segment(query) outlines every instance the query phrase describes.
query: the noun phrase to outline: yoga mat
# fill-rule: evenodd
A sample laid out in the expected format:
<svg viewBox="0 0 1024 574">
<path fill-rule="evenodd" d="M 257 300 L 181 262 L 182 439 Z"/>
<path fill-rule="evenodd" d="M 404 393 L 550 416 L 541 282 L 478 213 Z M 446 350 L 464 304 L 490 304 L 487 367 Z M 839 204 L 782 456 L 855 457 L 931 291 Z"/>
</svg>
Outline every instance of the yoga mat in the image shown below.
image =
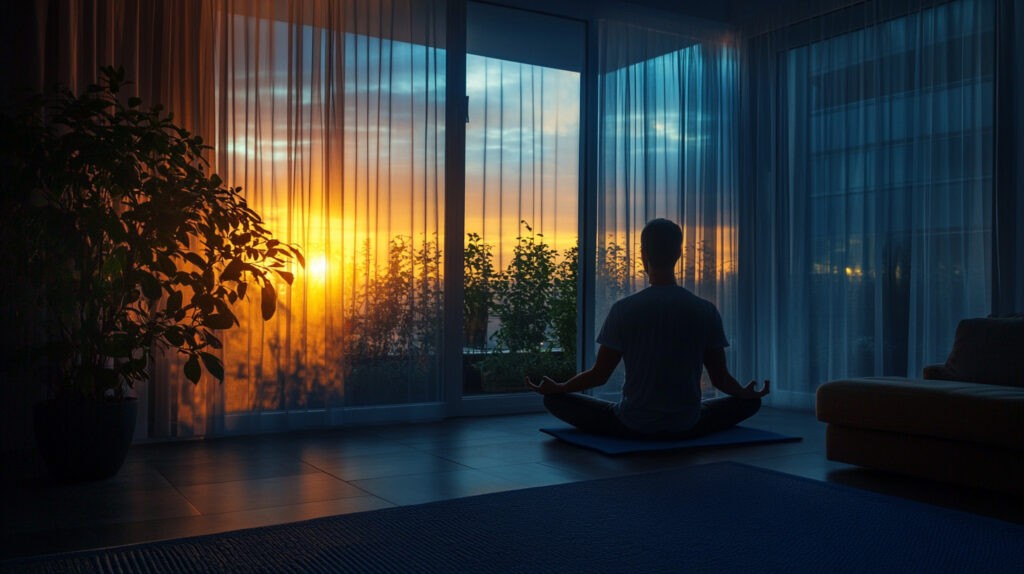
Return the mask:
<svg viewBox="0 0 1024 574">
<path fill-rule="evenodd" d="M 573 572 L 802 573 L 845 572 L 858 573 L 975 572 L 1020 574 L 1024 569 L 1024 526 L 735 463 L 725 462 L 619 477 L 497 493 L 206 536 L 49 557 L 0 563 L 1 572 L 489 572 Z"/>
<path fill-rule="evenodd" d="M 700 438 L 681 440 L 652 440 L 617 438 L 586 433 L 574 427 L 542 428 L 540 431 L 577 446 L 598 451 L 608 455 L 617 455 L 633 453 L 680 450 L 722 446 L 732 446 L 765 443 L 800 441 L 801 437 L 788 436 L 768 431 L 741 426 L 737 426 Z"/>
</svg>

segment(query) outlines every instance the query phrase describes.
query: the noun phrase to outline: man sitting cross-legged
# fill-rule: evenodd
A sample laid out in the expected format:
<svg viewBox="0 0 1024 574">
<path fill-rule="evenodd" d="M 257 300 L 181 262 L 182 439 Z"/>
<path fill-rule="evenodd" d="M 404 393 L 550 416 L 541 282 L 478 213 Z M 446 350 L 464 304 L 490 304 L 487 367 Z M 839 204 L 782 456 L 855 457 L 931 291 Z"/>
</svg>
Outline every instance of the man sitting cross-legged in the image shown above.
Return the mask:
<svg viewBox="0 0 1024 574">
<path fill-rule="evenodd" d="M 727 370 L 724 348 L 728 345 L 719 312 L 712 303 L 677 285 L 674 268 L 681 254 L 682 232 L 678 225 L 666 219 L 655 219 L 647 224 L 641 234 L 641 256 L 651 286 L 613 304 L 597 339 L 599 347 L 594 366 L 561 384 L 546 376 L 538 383 L 526 378 L 526 385 L 544 396 L 544 405 L 556 417 L 586 432 L 630 438 L 672 439 L 693 438 L 731 427 L 755 414 L 771 387 L 767 380 L 759 391 L 754 380 L 744 387 Z M 625 363 L 625 378 L 621 399 L 615 403 L 576 393 L 606 383 L 621 359 Z M 703 368 L 707 368 L 711 383 L 729 396 L 702 401 L 700 380 Z"/>
</svg>

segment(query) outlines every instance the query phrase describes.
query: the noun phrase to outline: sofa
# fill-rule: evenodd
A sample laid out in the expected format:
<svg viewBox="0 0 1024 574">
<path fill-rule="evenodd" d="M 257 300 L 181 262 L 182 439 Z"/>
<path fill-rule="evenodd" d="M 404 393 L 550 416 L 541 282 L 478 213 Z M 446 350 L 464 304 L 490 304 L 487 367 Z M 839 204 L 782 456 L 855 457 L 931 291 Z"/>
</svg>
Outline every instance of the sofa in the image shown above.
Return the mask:
<svg viewBox="0 0 1024 574">
<path fill-rule="evenodd" d="M 826 424 L 826 449 L 827 459 L 886 471 L 1024 496 L 1024 316 L 965 319 L 958 324 L 952 351 L 944 364 L 925 367 L 920 378 L 890 377 L 853 378 L 829 381 L 816 391 L 816 417 Z"/>
</svg>

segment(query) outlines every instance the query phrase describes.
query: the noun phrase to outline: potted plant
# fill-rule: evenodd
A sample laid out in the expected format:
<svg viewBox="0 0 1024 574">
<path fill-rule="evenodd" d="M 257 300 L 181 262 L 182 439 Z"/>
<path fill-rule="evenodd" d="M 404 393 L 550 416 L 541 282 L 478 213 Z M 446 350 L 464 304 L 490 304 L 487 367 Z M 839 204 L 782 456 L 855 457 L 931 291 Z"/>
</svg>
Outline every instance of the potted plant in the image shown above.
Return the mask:
<svg viewBox="0 0 1024 574">
<path fill-rule="evenodd" d="M 129 396 L 134 384 L 147 378 L 155 351 L 165 349 L 181 356 L 185 377 L 197 384 L 205 371 L 220 382 L 224 375 L 217 332 L 238 324 L 231 305 L 258 289 L 264 320 L 275 313 L 278 285 L 292 283 L 292 260 L 304 264 L 300 250 L 275 239 L 237 187 L 227 187 L 216 174 L 209 174 L 202 139 L 176 125 L 159 105 L 144 109 L 139 98 L 123 98 L 124 70 L 106 67 L 99 81 L 80 96 L 61 89 L 52 98 L 37 98 L 3 117 L 2 176 L 12 226 L 3 234 L 14 243 L 16 280 L 32 285 L 38 305 L 30 316 L 42 333 L 53 375 L 45 382 L 50 398 L 34 408 L 37 442 L 50 470 L 61 479 L 94 479 L 114 474 L 122 464 L 135 426 L 135 403 Z"/>
</svg>

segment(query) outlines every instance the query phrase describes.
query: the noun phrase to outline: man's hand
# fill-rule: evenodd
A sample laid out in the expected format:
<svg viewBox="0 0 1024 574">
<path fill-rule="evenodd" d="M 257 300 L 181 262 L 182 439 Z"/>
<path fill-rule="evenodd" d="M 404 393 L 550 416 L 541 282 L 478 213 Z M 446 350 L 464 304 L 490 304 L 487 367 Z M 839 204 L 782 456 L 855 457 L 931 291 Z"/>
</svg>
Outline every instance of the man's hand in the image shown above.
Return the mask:
<svg viewBox="0 0 1024 574">
<path fill-rule="evenodd" d="M 561 394 L 566 392 L 565 385 L 557 382 L 546 376 L 542 377 L 541 383 L 534 383 L 528 375 L 525 379 L 526 386 L 530 389 L 543 395 L 554 394 Z"/>
<path fill-rule="evenodd" d="M 750 398 L 760 398 L 770 393 L 770 381 L 765 380 L 763 386 L 760 390 L 756 390 L 757 382 L 758 381 L 754 380 L 744 387 L 745 393 Z"/>
</svg>

